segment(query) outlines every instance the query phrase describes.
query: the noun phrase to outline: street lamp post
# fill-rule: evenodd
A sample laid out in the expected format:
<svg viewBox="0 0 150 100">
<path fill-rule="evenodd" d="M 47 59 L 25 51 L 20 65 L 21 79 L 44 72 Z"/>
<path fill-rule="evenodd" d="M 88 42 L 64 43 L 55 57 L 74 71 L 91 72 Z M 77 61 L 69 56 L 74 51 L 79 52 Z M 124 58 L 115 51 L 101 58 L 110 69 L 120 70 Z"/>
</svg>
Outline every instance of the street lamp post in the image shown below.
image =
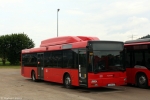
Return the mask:
<svg viewBox="0 0 150 100">
<path fill-rule="evenodd" d="M 60 9 L 57 9 L 57 38 L 58 36 L 58 13 Z"/>
</svg>

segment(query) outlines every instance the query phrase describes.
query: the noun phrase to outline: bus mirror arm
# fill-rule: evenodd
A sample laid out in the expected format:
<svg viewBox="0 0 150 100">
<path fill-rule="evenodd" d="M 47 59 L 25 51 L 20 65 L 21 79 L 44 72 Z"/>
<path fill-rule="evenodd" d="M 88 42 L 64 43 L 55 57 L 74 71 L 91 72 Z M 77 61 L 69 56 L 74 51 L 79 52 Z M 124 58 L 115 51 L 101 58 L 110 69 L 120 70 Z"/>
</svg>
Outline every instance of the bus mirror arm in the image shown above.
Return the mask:
<svg viewBox="0 0 150 100">
<path fill-rule="evenodd" d="M 124 53 L 126 54 L 127 53 L 127 49 L 125 47 L 124 49 Z"/>
</svg>

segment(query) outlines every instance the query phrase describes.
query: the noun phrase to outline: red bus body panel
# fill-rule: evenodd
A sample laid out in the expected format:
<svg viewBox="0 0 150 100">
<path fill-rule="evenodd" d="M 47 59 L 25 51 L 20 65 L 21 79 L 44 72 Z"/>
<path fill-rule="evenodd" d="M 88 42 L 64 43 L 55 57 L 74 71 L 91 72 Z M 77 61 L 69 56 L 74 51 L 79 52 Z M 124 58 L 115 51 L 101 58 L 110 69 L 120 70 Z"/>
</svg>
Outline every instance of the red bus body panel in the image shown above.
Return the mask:
<svg viewBox="0 0 150 100">
<path fill-rule="evenodd" d="M 37 74 L 38 75 L 37 71 L 37 67 L 28 67 L 24 66 L 23 68 L 22 66 L 22 70 L 23 70 L 21 74 L 22 74 L 22 76 L 29 78 L 31 78 L 31 72 L 34 71 L 36 75 L 36 78 L 38 78 Z"/>
<path fill-rule="evenodd" d="M 146 77 L 147 75 L 148 82 L 148 86 L 150 86 L 150 71 L 146 68 L 126 68 L 127 78 L 127 83 L 134 84 L 136 84 L 136 77 L 137 73 L 141 72 L 145 73 Z"/>
<path fill-rule="evenodd" d="M 117 86 L 124 85 L 126 85 L 126 81 L 123 80 L 126 78 L 126 72 L 103 72 L 96 74 L 92 73 L 88 73 L 88 88 L 102 87 L 106 87 L 109 85 L 107 84 L 113 83 Z M 70 76 L 72 81 L 72 85 L 75 86 L 79 86 L 79 76 L 78 69 L 74 69 L 58 68 L 44 68 L 44 78 L 43 80 L 51 82 L 61 83 L 62 85 L 63 81 L 63 78 L 65 74 L 65 73 L 69 73 Z M 38 79 L 37 74 L 38 76 L 37 69 L 36 67 L 24 67 L 24 73 L 21 75 L 28 78 L 31 78 L 31 74 L 32 70 L 34 70 L 36 74 L 36 78 Z M 96 80 L 98 81 L 97 86 L 94 86 L 96 85 L 91 83 L 92 80 Z"/>
<path fill-rule="evenodd" d="M 110 84 L 115 84 L 115 86 L 126 85 L 126 81 L 124 80 L 126 77 L 126 72 L 103 72 L 96 74 L 92 73 L 88 73 L 88 88 L 97 87 L 107 87 L 109 83 Z M 96 85 L 90 82 L 93 80 L 97 80 L 97 81 Z"/>
<path fill-rule="evenodd" d="M 72 81 L 72 85 L 75 86 L 79 86 L 78 70 L 79 69 L 72 69 L 58 68 L 44 68 L 44 80 L 53 82 L 62 83 L 63 83 L 63 80 L 65 73 L 69 73 L 70 76 Z"/>
</svg>

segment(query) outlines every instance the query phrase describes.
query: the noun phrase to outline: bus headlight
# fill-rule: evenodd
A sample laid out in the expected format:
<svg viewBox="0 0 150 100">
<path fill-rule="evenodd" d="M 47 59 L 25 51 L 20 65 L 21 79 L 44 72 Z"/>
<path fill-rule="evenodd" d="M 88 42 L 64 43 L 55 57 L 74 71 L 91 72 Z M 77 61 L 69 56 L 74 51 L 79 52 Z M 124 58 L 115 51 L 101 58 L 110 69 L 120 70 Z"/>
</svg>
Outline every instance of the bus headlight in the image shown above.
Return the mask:
<svg viewBox="0 0 150 100">
<path fill-rule="evenodd" d="M 127 78 L 124 78 L 124 81 L 127 81 Z"/>
<path fill-rule="evenodd" d="M 91 83 L 97 83 L 97 80 L 91 80 Z"/>
</svg>

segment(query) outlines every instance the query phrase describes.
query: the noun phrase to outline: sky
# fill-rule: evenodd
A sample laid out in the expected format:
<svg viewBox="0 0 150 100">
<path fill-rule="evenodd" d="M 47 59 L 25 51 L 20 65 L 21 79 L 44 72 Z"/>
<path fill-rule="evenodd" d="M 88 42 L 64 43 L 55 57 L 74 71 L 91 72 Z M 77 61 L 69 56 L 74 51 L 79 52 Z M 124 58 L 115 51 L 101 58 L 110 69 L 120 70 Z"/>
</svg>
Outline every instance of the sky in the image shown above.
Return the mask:
<svg viewBox="0 0 150 100">
<path fill-rule="evenodd" d="M 139 38 L 146 35 L 150 34 L 150 0 L 0 0 L 0 35 L 3 35 L 15 33 L 23 33 L 27 34 L 29 38 L 33 40 L 35 44 L 35 47 L 39 47 L 42 40 L 57 37 L 57 24 L 58 26 L 58 36 L 92 36 L 97 37 L 101 40 L 125 41 Z M 57 22 L 57 13 L 58 15 L 58 25 Z M 57 9 L 60 9 L 58 13 Z"/>
</svg>

